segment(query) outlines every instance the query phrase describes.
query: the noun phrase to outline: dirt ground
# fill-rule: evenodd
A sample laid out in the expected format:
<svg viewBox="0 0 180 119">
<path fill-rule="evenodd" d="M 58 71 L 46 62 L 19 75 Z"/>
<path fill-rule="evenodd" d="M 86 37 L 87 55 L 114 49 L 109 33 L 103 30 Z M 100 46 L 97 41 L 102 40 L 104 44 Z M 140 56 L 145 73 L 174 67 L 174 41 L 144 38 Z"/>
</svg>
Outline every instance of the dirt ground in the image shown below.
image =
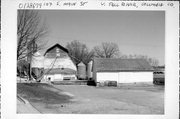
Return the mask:
<svg viewBox="0 0 180 119">
<path fill-rule="evenodd" d="M 122 86 L 118 88 L 116 87 L 98 87 L 82 85 L 54 85 L 55 88 L 61 91 L 61 96 L 65 95 L 69 96 L 68 101 L 64 101 L 63 103 L 59 103 L 57 100 L 57 103 L 53 103 L 33 101 L 30 100 L 30 103 L 37 109 L 42 113 L 49 113 L 78 114 L 164 114 L 164 86 L 152 86 L 154 85 L 146 86 Z"/>
</svg>

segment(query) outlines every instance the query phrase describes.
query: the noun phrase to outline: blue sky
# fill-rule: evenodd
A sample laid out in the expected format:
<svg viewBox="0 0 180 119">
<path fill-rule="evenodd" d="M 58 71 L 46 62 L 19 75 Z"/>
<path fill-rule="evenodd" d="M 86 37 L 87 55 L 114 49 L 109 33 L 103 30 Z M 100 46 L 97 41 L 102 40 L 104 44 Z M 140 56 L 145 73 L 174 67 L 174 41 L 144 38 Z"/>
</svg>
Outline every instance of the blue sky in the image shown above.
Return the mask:
<svg viewBox="0 0 180 119">
<path fill-rule="evenodd" d="M 50 31 L 49 35 L 46 39 L 48 40 L 48 47 L 56 43 L 58 43 L 64 47 L 68 42 L 75 40 L 85 43 L 91 50 L 94 46 L 99 45 L 103 42 L 113 42 L 118 44 L 121 53 L 129 55 L 129 54 L 146 55 L 152 58 L 157 58 L 162 66 L 164 64 L 165 46 L 165 12 L 161 11 L 124 11 L 112 10 L 108 11 L 102 10 L 41 10 L 40 13 L 41 16 L 45 21 L 48 26 Z"/>
</svg>

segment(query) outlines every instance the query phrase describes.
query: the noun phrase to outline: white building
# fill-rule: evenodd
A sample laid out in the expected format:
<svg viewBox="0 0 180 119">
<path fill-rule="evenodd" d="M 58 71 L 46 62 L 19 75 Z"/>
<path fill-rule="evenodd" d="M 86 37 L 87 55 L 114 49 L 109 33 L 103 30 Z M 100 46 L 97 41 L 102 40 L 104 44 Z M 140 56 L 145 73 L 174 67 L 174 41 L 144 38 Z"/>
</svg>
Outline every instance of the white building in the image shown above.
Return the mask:
<svg viewBox="0 0 180 119">
<path fill-rule="evenodd" d="M 47 50 L 44 55 L 44 69 L 45 73 L 44 78 L 47 82 L 47 80 L 54 81 L 71 80 L 75 80 L 77 79 L 76 77 L 77 69 L 75 65 L 71 59 L 68 54 L 68 50 L 62 46 L 58 44 L 56 44 Z"/>
<path fill-rule="evenodd" d="M 153 83 L 153 69 L 146 60 L 140 59 L 119 59 L 101 58 L 95 58 L 93 62 L 93 79 L 95 80 L 96 84 L 105 82 L 110 81 L 115 81 L 118 83 L 134 83 L 145 82 L 149 82 Z"/>
</svg>

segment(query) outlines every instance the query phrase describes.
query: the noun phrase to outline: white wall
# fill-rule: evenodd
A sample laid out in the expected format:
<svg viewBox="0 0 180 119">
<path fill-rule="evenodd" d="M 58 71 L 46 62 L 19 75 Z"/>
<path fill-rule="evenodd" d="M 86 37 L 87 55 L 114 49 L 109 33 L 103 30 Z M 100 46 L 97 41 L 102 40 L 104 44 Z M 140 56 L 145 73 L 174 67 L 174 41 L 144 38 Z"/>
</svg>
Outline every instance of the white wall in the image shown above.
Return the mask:
<svg viewBox="0 0 180 119">
<path fill-rule="evenodd" d="M 153 72 L 119 72 L 119 82 L 117 83 L 127 83 L 142 82 L 153 82 Z"/>
<path fill-rule="evenodd" d="M 50 81 L 53 81 L 54 79 L 54 75 L 44 75 L 44 77 L 42 81 L 45 82 L 49 81 L 48 77 L 49 79 L 50 77 Z"/>
<path fill-rule="evenodd" d="M 68 75 L 58 74 L 54 74 L 54 80 L 52 81 L 63 81 L 65 77 L 71 78 L 74 78 L 75 81 L 77 78 L 76 79 L 76 75 Z M 72 80 L 73 80 L 73 79 L 72 79 Z"/>
<path fill-rule="evenodd" d="M 69 77 L 74 78 L 75 81 L 77 79 L 76 75 L 70 75 L 56 74 L 51 74 L 53 75 L 49 74 L 51 75 L 45 75 L 44 78 L 45 80 L 43 81 L 48 81 L 49 76 L 51 79 L 50 81 L 63 81 L 64 77 Z M 73 79 L 72 78 L 72 80 L 73 80 Z"/>
<path fill-rule="evenodd" d="M 116 72 L 97 72 L 97 74 L 96 81 L 99 82 L 103 82 L 108 80 L 109 81 L 117 81 L 118 83 L 118 73 Z"/>
<path fill-rule="evenodd" d="M 97 82 L 109 81 L 117 81 L 119 83 L 127 83 L 142 82 L 153 82 L 153 72 L 97 72 Z"/>
<path fill-rule="evenodd" d="M 62 81 L 63 79 L 63 75 L 61 74 L 55 74 L 54 76 L 54 80 L 52 81 Z"/>
</svg>

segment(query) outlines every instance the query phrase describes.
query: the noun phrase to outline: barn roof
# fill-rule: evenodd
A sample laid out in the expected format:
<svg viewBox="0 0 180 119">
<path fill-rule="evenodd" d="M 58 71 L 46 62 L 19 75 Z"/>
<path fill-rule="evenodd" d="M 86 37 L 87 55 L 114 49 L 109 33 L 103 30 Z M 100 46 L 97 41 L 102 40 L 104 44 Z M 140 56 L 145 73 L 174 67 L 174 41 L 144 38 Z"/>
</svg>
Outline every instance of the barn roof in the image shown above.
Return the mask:
<svg viewBox="0 0 180 119">
<path fill-rule="evenodd" d="M 153 71 L 153 69 L 147 61 L 143 59 L 119 59 L 103 58 L 96 58 L 94 60 L 93 67 L 93 69 L 94 67 L 96 71 Z"/>
<path fill-rule="evenodd" d="M 46 51 L 44 55 L 46 55 L 46 53 L 50 51 L 54 48 L 57 47 L 68 53 L 68 49 L 67 49 L 59 44 L 58 43 L 54 45 L 48 49 Z"/>
</svg>

